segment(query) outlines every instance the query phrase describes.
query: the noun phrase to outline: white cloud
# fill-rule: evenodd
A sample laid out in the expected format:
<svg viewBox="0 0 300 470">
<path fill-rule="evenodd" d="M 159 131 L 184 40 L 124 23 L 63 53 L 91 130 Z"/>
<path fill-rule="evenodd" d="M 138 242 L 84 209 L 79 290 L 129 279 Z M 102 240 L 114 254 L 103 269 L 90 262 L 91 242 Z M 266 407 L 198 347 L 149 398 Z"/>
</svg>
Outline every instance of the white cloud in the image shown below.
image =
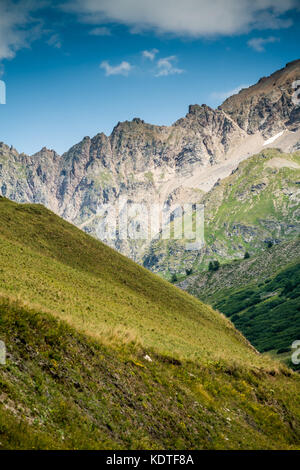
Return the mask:
<svg viewBox="0 0 300 470">
<path fill-rule="evenodd" d="M 142 51 L 143 57 L 144 57 L 152 61 L 153 61 L 157 53 L 159 52 L 157 48 L 156 50 L 155 48 L 151 50 L 146 50 Z"/>
<path fill-rule="evenodd" d="M 54 47 L 58 49 L 60 49 L 62 45 L 61 40 L 59 34 L 53 34 L 49 39 L 47 42 L 47 44 Z"/>
<path fill-rule="evenodd" d="M 0 5 L 0 60 L 13 58 L 18 50 L 25 47 L 29 47 L 30 43 L 39 37 L 41 33 L 41 22 L 33 17 L 33 13 L 40 8 L 42 2 L 38 2 L 37 0 L 29 0 L 16 3 L 9 0 L 1 0 Z"/>
<path fill-rule="evenodd" d="M 127 76 L 132 69 L 134 67 L 129 63 L 123 60 L 119 65 L 113 66 L 111 66 L 108 61 L 104 61 L 100 64 L 100 68 L 104 69 L 105 71 L 106 76 L 117 75 L 122 75 Z"/>
<path fill-rule="evenodd" d="M 64 9 L 78 14 L 81 21 L 93 24 L 108 22 L 118 22 L 129 26 L 132 32 L 139 32 L 145 30 L 153 30 L 158 33 L 169 33 L 181 36 L 199 37 L 204 36 L 229 35 L 248 32 L 254 29 L 275 29 L 288 27 L 292 24 L 292 20 L 282 16 L 294 9 L 300 9 L 298 0 L 196 0 L 99 0 L 65 0 Z"/>
<path fill-rule="evenodd" d="M 178 68 L 174 65 L 177 61 L 177 57 L 173 54 L 172 56 L 161 58 L 155 61 L 154 65 L 151 70 L 146 68 L 145 73 L 150 73 L 155 75 L 155 77 L 165 76 L 184 73 L 184 70 Z M 121 75 L 128 76 L 129 74 L 136 66 L 131 64 L 127 61 L 123 61 L 117 65 L 111 65 L 109 61 L 105 60 L 100 64 L 100 68 L 105 69 L 105 76 L 117 75 Z M 157 49 L 153 49 L 150 51 L 142 51 L 143 56 L 151 61 L 154 61 L 156 55 L 159 51 Z"/>
<path fill-rule="evenodd" d="M 159 59 L 157 62 L 157 72 L 155 76 L 157 77 L 162 76 L 166 76 L 176 74 L 180 74 L 184 72 L 184 70 L 177 68 L 173 65 L 173 62 L 177 60 L 176 56 L 170 56 L 168 57 Z"/>
<path fill-rule="evenodd" d="M 226 91 L 216 92 L 211 93 L 211 98 L 216 101 L 218 102 L 222 102 L 229 97 L 236 94 L 241 90 L 244 88 L 248 88 L 250 86 L 248 85 L 241 85 L 231 90 Z"/>
<path fill-rule="evenodd" d="M 111 36 L 111 32 L 109 28 L 107 27 L 99 27 L 92 29 L 89 33 L 90 35 L 99 36 Z"/>
<path fill-rule="evenodd" d="M 265 47 L 263 47 L 267 44 L 276 42 L 280 41 L 278 40 L 280 39 L 273 36 L 270 36 L 266 38 L 256 37 L 258 38 L 253 38 L 247 42 L 248 46 L 252 48 L 256 51 L 259 52 L 263 52 L 265 51 Z"/>
</svg>

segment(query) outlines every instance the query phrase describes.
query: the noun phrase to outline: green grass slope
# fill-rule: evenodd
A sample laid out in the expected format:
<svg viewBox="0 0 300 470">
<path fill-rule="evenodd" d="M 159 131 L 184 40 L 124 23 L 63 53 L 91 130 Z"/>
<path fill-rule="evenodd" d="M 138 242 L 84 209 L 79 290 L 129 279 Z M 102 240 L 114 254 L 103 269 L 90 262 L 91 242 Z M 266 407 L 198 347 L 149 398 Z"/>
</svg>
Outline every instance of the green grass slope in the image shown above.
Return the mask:
<svg viewBox="0 0 300 470">
<path fill-rule="evenodd" d="M 210 308 L 141 267 L 58 217 L 53 213 L 38 205 L 19 205 L 2 198 L 0 202 L 0 257 L 1 263 L 0 292 L 10 294 L 30 304 L 50 312 L 69 323 L 82 332 L 109 342 L 141 342 L 145 348 L 155 346 L 159 352 L 192 359 L 211 360 L 230 354 L 231 360 L 246 360 L 248 356 L 244 338 L 238 334 L 231 324 Z M 256 361 L 255 354 L 251 360 Z"/>
<path fill-rule="evenodd" d="M 208 223 L 206 235 L 206 243 L 219 253 L 220 262 L 225 258 L 236 258 L 238 252 L 242 257 L 246 250 L 255 253 L 266 247 L 266 241 L 281 241 L 295 238 L 300 232 L 300 214 L 299 210 L 300 196 L 299 188 L 300 178 L 300 152 L 286 154 L 274 149 L 268 149 L 250 158 L 241 163 L 238 168 L 232 175 L 225 179 L 208 194 L 204 201 Z"/>
<path fill-rule="evenodd" d="M 295 375 L 273 369 L 243 367 L 219 361 L 207 367 L 200 363 L 184 360 L 180 362 L 148 349 L 152 362 L 144 360 L 144 349 L 137 346 L 113 348 L 88 338 L 54 317 L 23 306 L 16 302 L 1 298 L 0 334 L 7 342 L 9 355 L 7 365 L 0 367 L 0 448 L 15 449 L 206 449 L 297 449 L 300 441 L 299 378 Z"/>
<path fill-rule="evenodd" d="M 224 316 L 105 246 L 38 205 L 19 205 L 0 198 L 0 284 L 0 339 L 5 341 L 8 353 L 6 365 L 0 367 L 0 448 L 154 448 L 298 448 L 300 441 L 300 377 L 277 362 L 257 354 L 244 338 Z M 145 353 L 151 357 L 152 362 L 145 360 Z"/>
</svg>

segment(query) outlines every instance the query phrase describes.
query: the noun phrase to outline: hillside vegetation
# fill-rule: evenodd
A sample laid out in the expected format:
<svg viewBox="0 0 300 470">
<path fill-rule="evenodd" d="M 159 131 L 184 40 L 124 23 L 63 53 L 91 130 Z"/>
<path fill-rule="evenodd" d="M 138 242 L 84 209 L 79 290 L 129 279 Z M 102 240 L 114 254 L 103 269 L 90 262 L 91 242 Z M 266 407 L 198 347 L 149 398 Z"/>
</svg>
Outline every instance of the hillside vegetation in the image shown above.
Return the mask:
<svg viewBox="0 0 300 470">
<path fill-rule="evenodd" d="M 265 249 L 257 255 L 242 260 L 238 260 L 222 265 L 215 271 L 208 271 L 189 276 L 178 284 L 182 288 L 229 316 L 235 325 L 260 352 L 276 353 L 278 357 L 294 367 L 290 362 L 292 352 L 290 348 L 293 342 L 300 337 L 300 297 L 299 293 L 300 239 L 296 237 L 294 241 L 284 242 Z"/>
<path fill-rule="evenodd" d="M 67 223 L 39 205 L 19 205 L 1 197 L 0 202 L 0 256 L 1 262 L 0 337 L 7 345 L 7 364 L 0 367 L 0 448 L 190 448 L 298 448 L 300 440 L 300 377 L 278 362 L 257 354 L 227 318 Z"/>
<path fill-rule="evenodd" d="M 259 351 L 264 352 L 274 350 L 278 353 L 288 353 L 288 359 L 290 359 L 292 343 L 300 337 L 300 263 L 280 271 L 280 273 L 268 279 L 264 283 L 260 283 L 255 287 L 245 289 L 241 289 L 236 293 L 217 302 L 215 306 L 221 311 L 228 315 L 237 327 L 251 342 Z"/>
<path fill-rule="evenodd" d="M 265 281 L 270 277 L 275 275 L 284 269 L 300 261 L 300 236 L 290 241 L 286 241 L 276 244 L 271 247 L 266 247 L 256 254 L 249 254 L 249 258 L 243 259 L 238 259 L 220 264 L 219 269 L 215 271 L 209 271 L 207 268 L 201 272 L 192 273 L 190 276 L 185 275 L 182 281 L 177 284 L 180 287 L 205 302 L 215 306 L 218 301 L 231 296 L 232 294 L 241 289 L 254 286 Z"/>
<path fill-rule="evenodd" d="M 246 341 L 232 326 L 230 322 L 207 306 L 163 280 L 71 225 L 40 205 L 20 205 L 0 198 L 1 291 L 52 313 L 58 317 L 65 320 L 82 332 L 108 342 L 140 342 L 145 348 L 155 346 L 160 353 L 173 354 L 182 358 L 208 360 L 219 359 L 230 351 L 231 360 L 246 360 L 249 353 L 245 345 Z M 256 355 L 251 360 L 257 362 Z"/>
</svg>

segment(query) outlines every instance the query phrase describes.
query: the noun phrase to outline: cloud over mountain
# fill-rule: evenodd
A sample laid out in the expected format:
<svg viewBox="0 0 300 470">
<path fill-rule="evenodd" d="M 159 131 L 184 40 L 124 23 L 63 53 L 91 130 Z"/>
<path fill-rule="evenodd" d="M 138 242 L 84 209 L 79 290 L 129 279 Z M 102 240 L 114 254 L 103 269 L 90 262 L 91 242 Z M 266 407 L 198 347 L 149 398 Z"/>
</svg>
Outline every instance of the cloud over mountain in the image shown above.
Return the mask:
<svg viewBox="0 0 300 470">
<path fill-rule="evenodd" d="M 154 0 L 150 2 L 146 0 L 76 0 L 71 2 L 66 2 L 64 6 L 65 10 L 77 13 L 82 21 L 94 23 L 114 21 L 128 25 L 134 33 L 146 30 L 153 30 L 159 33 L 170 33 L 175 35 L 195 37 L 223 35 L 230 35 L 250 31 L 254 29 L 275 29 L 287 27 L 292 24 L 292 20 L 282 16 L 295 8 L 299 9 L 299 0 L 287 0 L 283 1 L 273 0 L 225 0 L 187 0 L 183 2 L 179 0 Z"/>
</svg>

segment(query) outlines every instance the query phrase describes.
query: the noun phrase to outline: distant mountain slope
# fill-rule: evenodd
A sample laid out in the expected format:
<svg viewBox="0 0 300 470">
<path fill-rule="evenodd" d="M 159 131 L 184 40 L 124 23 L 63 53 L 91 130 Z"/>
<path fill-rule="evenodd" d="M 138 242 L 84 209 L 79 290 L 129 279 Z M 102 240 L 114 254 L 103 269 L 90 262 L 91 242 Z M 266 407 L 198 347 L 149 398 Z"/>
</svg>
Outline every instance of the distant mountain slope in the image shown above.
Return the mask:
<svg viewBox="0 0 300 470">
<path fill-rule="evenodd" d="M 0 365 L 0 448 L 28 448 L 191 449 L 195 448 L 290 449 L 299 447 L 300 436 L 300 377 L 278 363 L 257 353 L 225 317 L 94 239 L 39 205 L 19 205 L 1 197 L 0 202 L 0 337 L 7 345 L 7 365 Z"/>
<path fill-rule="evenodd" d="M 186 240 L 153 240 L 144 257 L 144 265 L 154 271 L 168 276 L 172 273 L 185 274 L 185 269 L 206 270 L 211 259 L 216 259 L 223 263 L 244 256 L 245 251 L 255 254 L 266 247 L 268 242 L 279 243 L 286 240 L 295 238 L 300 232 L 300 152 L 287 154 L 275 149 L 267 149 L 259 154 L 251 157 L 240 163 L 237 169 L 233 171 L 231 175 L 216 183 L 212 189 L 206 194 L 199 196 L 198 202 L 204 205 L 204 217 L 205 247 L 199 251 L 185 251 Z"/>
<path fill-rule="evenodd" d="M 291 347 L 294 341 L 300 339 L 300 263 L 280 271 L 277 275 L 270 278 L 254 287 L 246 289 L 241 289 L 237 292 L 215 303 L 215 307 L 230 317 L 236 326 L 251 342 L 260 352 L 275 351 L 279 353 L 288 353 L 283 358 L 290 360 L 292 352 Z"/>
<path fill-rule="evenodd" d="M 300 246 L 300 237 L 289 242 L 284 242 L 265 249 L 259 253 L 248 258 L 221 265 L 218 270 L 202 272 L 188 276 L 177 285 L 230 317 L 235 325 L 260 352 L 279 352 L 279 357 L 295 368 L 290 362 L 292 353 L 291 344 L 300 337 L 300 296 L 297 290 L 299 286 Z"/>
<path fill-rule="evenodd" d="M 300 261 L 300 238 L 298 237 L 290 241 L 274 245 L 270 248 L 266 246 L 263 250 L 256 254 L 251 254 L 249 258 L 245 259 L 237 259 L 227 263 L 221 264 L 217 271 L 204 271 L 192 274 L 177 284 L 178 286 L 199 298 L 205 302 L 215 305 L 217 301 L 222 299 L 243 288 L 249 288 L 263 282 L 270 277 L 274 276 L 282 270 Z"/>
</svg>

